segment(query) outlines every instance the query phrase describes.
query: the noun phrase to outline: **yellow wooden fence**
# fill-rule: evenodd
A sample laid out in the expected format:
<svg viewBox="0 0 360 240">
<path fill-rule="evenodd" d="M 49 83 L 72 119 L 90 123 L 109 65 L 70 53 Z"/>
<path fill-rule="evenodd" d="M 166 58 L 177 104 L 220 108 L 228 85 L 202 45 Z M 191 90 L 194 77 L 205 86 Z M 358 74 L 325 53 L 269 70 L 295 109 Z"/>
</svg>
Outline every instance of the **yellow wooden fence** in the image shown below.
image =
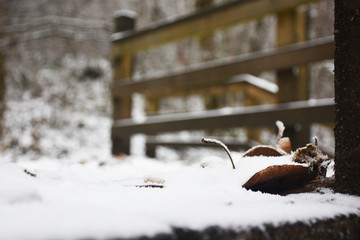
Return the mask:
<svg viewBox="0 0 360 240">
<path fill-rule="evenodd" d="M 114 108 L 112 132 L 113 154 L 129 153 L 130 145 L 130 138 L 132 134 L 143 133 L 150 136 L 163 132 L 204 129 L 244 127 L 273 126 L 276 120 L 281 119 L 289 126 L 302 125 L 301 131 L 293 131 L 294 146 L 306 143 L 309 138 L 309 127 L 311 123 L 318 122 L 332 123 L 334 116 L 334 105 L 332 99 L 324 99 L 314 102 L 307 101 L 309 97 L 308 91 L 309 85 L 307 64 L 333 58 L 333 36 L 310 40 L 307 39 L 307 23 L 306 12 L 299 10 L 299 6 L 319 1 L 307 0 L 233 0 L 220 5 L 205 8 L 174 20 L 165 20 L 136 31 L 136 14 L 126 11 L 119 11 L 115 16 L 115 33 L 111 36 L 112 46 L 112 61 L 114 73 L 114 78 L 111 90 Z M 133 79 L 134 59 L 137 53 L 166 44 L 195 36 L 202 37 L 217 30 L 230 27 L 236 24 L 258 19 L 271 14 L 275 14 L 277 18 L 277 48 L 262 50 L 245 54 L 186 67 L 173 71 L 166 72 L 159 76 Z M 144 122 L 138 123 L 131 119 L 132 93 L 142 93 L 153 106 L 152 111 L 156 113 L 156 103 L 162 98 L 175 95 L 224 93 L 224 91 L 242 91 L 256 99 L 251 104 L 258 104 L 263 100 L 269 104 L 236 109 L 225 114 L 222 110 L 211 109 L 200 114 L 184 113 L 168 115 L 156 115 L 147 117 Z M 246 81 L 247 74 L 255 75 L 261 72 L 271 70 L 276 71 L 278 89 L 277 93 L 272 92 Z M 148 145 L 154 147 L 157 143 L 152 141 Z M 293 71 L 296 66 L 298 71 Z"/>
</svg>

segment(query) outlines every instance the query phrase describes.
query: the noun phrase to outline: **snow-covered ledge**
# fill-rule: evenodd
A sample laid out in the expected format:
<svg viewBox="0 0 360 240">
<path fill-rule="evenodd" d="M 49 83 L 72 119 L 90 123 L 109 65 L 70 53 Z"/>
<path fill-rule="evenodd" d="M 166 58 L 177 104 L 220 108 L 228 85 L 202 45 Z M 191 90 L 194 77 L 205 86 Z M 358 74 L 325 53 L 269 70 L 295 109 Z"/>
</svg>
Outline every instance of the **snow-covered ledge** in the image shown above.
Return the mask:
<svg viewBox="0 0 360 240">
<path fill-rule="evenodd" d="M 163 236 L 183 236 L 209 234 L 224 236 L 236 234 L 259 234 L 263 231 L 275 231 L 278 227 L 295 226 L 299 229 L 311 226 L 319 221 L 324 224 L 339 216 L 353 216 L 341 218 L 345 221 L 349 220 L 351 224 L 359 226 L 360 197 L 334 193 L 329 189 L 321 189 L 314 193 L 291 194 L 286 196 L 267 194 L 244 189 L 242 185 L 254 173 L 270 165 L 289 163 L 289 156 L 275 157 L 252 157 L 240 159 L 240 153 L 233 153 L 236 169 L 232 169 L 225 153 L 223 157 L 205 154 L 194 162 L 166 162 L 140 157 L 131 156 L 124 159 L 111 158 L 101 164 L 95 161 L 84 163 L 73 161 L 57 161 L 44 159 L 36 161 L 20 160 L 16 163 L 9 163 L 5 160 L 0 162 L 0 236 L 4 239 L 77 239 L 85 238 L 98 239 L 152 237 L 157 238 Z M 329 227 L 330 232 L 336 228 Z"/>
</svg>

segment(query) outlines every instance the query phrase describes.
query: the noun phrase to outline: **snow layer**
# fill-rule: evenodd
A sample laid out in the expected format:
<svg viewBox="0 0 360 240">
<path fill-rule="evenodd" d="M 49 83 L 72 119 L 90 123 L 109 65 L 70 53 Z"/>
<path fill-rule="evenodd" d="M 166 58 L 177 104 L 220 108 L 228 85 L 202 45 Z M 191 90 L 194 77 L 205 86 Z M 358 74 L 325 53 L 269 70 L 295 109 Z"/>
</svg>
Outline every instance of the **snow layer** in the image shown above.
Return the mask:
<svg viewBox="0 0 360 240">
<path fill-rule="evenodd" d="M 307 193 L 284 196 L 266 194 L 245 190 L 241 186 L 253 173 L 271 164 L 289 163 L 290 157 L 276 157 L 272 158 L 252 157 L 234 160 L 237 167 L 234 171 L 226 157 L 205 156 L 197 162 L 193 163 L 175 161 L 167 162 L 141 157 L 130 156 L 125 158 L 109 158 L 105 165 L 92 161 L 85 163 L 70 161 L 58 161 L 43 158 L 36 161 L 21 160 L 16 163 L 0 162 L 0 239 L 61 239 L 131 237 L 142 235 L 151 235 L 161 232 L 169 232 L 172 226 L 200 229 L 215 225 L 227 228 L 246 228 L 252 226 L 260 226 L 265 223 L 279 224 L 284 222 L 309 221 L 316 219 L 327 218 L 342 214 L 360 213 L 360 198 L 352 196 L 334 193 L 327 189 L 322 189 L 322 193 Z M 136 186 L 145 184 L 148 179 L 164 181 L 164 188 L 140 188 Z M 24 172 L 24 170 L 37 175 L 34 177 Z"/>
</svg>

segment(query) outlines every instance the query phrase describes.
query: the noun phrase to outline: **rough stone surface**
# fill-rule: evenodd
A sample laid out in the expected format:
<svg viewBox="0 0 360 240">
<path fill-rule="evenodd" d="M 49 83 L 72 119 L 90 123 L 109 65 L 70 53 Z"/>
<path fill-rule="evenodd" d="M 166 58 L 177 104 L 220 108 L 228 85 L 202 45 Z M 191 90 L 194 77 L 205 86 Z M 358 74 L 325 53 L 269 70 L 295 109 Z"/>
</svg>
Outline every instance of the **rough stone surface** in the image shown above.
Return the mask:
<svg viewBox="0 0 360 240">
<path fill-rule="evenodd" d="M 341 239 L 356 240 L 360 239 L 360 217 L 356 215 L 352 215 L 348 216 L 339 216 L 333 219 L 319 220 L 315 220 L 310 223 L 298 222 L 292 224 L 286 223 L 279 226 L 274 226 L 271 224 L 266 224 L 260 227 L 254 227 L 244 230 L 224 229 L 216 226 L 210 227 L 200 231 L 174 227 L 171 233 L 167 234 L 159 234 L 153 237 L 142 237 L 132 239 L 134 240 L 204 240 L 216 240 L 220 239 L 229 240 L 241 239 L 248 240 L 264 240 L 268 239 L 277 240 L 290 239 L 295 240 L 312 239 L 323 240 Z M 121 238 L 111 240 L 121 240 Z"/>
</svg>

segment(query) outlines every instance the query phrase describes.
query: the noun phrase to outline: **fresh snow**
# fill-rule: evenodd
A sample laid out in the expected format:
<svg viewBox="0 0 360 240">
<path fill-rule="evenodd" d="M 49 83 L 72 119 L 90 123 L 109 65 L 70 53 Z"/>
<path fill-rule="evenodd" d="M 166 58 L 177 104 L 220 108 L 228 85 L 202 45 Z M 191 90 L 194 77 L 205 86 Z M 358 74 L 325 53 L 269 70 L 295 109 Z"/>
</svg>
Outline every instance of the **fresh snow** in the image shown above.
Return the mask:
<svg viewBox="0 0 360 240">
<path fill-rule="evenodd" d="M 225 153 L 223 157 L 204 154 L 198 161 L 162 161 L 139 156 L 117 157 L 109 157 L 104 165 L 96 161 L 80 162 L 42 158 L 36 161 L 20 160 L 15 163 L 1 160 L 0 173 L 0 239 L 64 239 L 93 238 L 134 237 L 141 235 L 152 235 L 162 232 L 169 232 L 172 226 L 196 229 L 200 229 L 216 225 L 226 228 L 245 229 L 251 226 L 261 226 L 265 223 L 280 224 L 286 222 L 304 221 L 308 222 L 318 219 L 329 218 L 341 214 L 360 213 L 360 197 L 334 193 L 328 189 L 322 189 L 320 193 L 306 193 L 283 196 L 267 194 L 245 190 L 242 186 L 252 174 L 270 165 L 290 163 L 290 157 L 251 157 L 240 159 L 240 154 L 234 153 L 236 169 L 232 169 Z M 141 188 L 137 186 L 146 184 L 146 179 L 164 183 L 164 188 Z M 34 177 L 24 172 L 25 170 L 37 175 Z"/>
</svg>

